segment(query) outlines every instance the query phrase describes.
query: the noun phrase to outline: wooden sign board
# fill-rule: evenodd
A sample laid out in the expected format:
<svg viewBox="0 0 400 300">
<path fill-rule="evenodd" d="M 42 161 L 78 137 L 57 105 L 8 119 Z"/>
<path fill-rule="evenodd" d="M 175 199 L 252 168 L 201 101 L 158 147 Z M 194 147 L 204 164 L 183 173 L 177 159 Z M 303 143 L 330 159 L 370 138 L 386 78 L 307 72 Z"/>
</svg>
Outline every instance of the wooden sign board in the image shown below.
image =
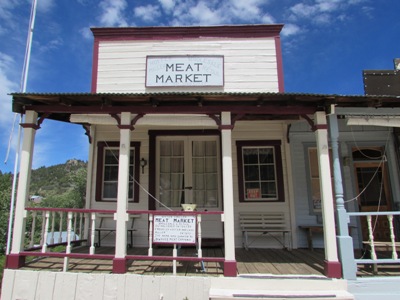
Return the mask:
<svg viewBox="0 0 400 300">
<path fill-rule="evenodd" d="M 153 222 L 153 243 L 168 244 L 196 244 L 196 215 L 186 215 L 154 215 Z"/>
</svg>

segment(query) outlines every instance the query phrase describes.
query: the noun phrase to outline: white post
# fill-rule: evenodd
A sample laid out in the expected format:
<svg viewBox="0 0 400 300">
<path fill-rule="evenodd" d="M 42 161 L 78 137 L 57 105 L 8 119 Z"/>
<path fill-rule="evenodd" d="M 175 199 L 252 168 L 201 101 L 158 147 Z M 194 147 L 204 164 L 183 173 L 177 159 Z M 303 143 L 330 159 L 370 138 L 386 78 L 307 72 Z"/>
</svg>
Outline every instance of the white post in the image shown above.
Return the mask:
<svg viewBox="0 0 400 300">
<path fill-rule="evenodd" d="M 126 244 L 127 236 L 127 223 L 129 216 L 126 211 L 127 211 L 129 180 L 130 147 L 130 137 L 131 131 L 130 127 L 131 121 L 131 114 L 128 112 L 121 113 L 120 136 L 119 159 L 117 202 L 117 210 L 114 216 L 116 223 L 116 240 L 115 255 L 113 267 L 113 273 L 126 273 L 126 254 L 127 242 Z"/>
<path fill-rule="evenodd" d="M 177 261 L 174 259 L 173 262 L 173 275 L 176 276 L 177 272 Z M 173 251 L 173 258 L 176 258 L 177 258 L 178 255 L 176 254 L 178 254 L 176 244 L 174 244 Z"/>
<path fill-rule="evenodd" d="M 92 212 L 91 215 L 91 224 L 90 229 L 91 227 L 90 244 L 90 253 L 92 256 L 95 252 L 95 245 L 94 247 L 95 239 L 95 227 L 96 217 L 96 213 Z"/>
<path fill-rule="evenodd" d="M 50 213 L 49 211 L 45 211 L 44 213 L 43 211 L 44 221 L 44 225 L 42 228 L 42 253 L 45 253 L 47 250 L 47 243 L 48 235 L 49 223 Z"/>
<path fill-rule="evenodd" d="M 223 193 L 224 213 L 223 218 L 225 223 L 224 226 L 225 252 L 224 275 L 234 277 L 237 275 L 236 268 L 235 250 L 234 231 L 234 216 L 233 193 L 232 149 L 232 142 L 231 135 L 232 133 L 231 116 L 230 112 L 221 112 L 221 125 L 222 155 L 223 183 Z"/>
<path fill-rule="evenodd" d="M 17 267 L 21 264 L 19 254 L 23 248 L 25 229 L 26 213 L 25 208 L 29 195 L 29 189 L 31 170 L 33 153 L 33 149 L 36 130 L 37 118 L 38 116 L 36 112 L 32 111 L 27 111 L 24 126 L 24 134 L 21 155 L 20 171 L 19 175 L 15 211 L 15 220 L 13 228 L 13 236 L 11 254 L 7 263 L 10 268 Z"/>
<path fill-rule="evenodd" d="M 322 205 L 323 228 L 324 232 L 325 258 L 325 272 L 328 277 L 341 278 L 342 274 L 341 266 L 338 259 L 335 227 L 334 206 L 332 185 L 331 178 L 331 171 L 329 155 L 328 130 L 326 115 L 323 111 L 315 112 L 315 130 L 317 146 L 319 171 L 320 177 L 320 186 Z"/>
<path fill-rule="evenodd" d="M 32 220 L 31 237 L 29 246 L 30 248 L 34 246 L 34 239 L 35 233 L 36 221 L 37 213 L 36 211 L 32 211 Z"/>
<path fill-rule="evenodd" d="M 73 212 L 68 212 L 67 217 L 67 239 L 66 254 L 70 254 L 71 252 L 71 243 L 72 225 Z M 67 255 L 65 258 L 64 256 L 63 272 L 67 272 L 68 270 L 69 257 Z"/>
<path fill-rule="evenodd" d="M 53 211 L 51 215 L 52 215 L 51 232 L 50 244 L 54 244 L 54 238 L 55 222 L 55 214 L 57 214 Z"/>
<path fill-rule="evenodd" d="M 64 212 L 60 211 L 59 214 L 60 218 L 59 225 L 59 232 L 58 243 L 61 243 L 62 242 L 62 238 L 63 224 L 63 218 Z"/>
<path fill-rule="evenodd" d="M 152 231 L 153 225 L 153 214 L 150 213 L 149 216 L 149 235 L 148 233 L 149 239 L 149 243 L 148 256 L 152 256 L 153 254 L 152 240 L 153 238 L 153 229 Z"/>
<path fill-rule="evenodd" d="M 197 238 L 198 248 L 197 252 L 198 258 L 202 258 L 202 234 L 201 223 L 202 219 L 201 218 L 201 214 L 198 214 L 197 217 L 197 228 L 198 234 Z"/>
</svg>

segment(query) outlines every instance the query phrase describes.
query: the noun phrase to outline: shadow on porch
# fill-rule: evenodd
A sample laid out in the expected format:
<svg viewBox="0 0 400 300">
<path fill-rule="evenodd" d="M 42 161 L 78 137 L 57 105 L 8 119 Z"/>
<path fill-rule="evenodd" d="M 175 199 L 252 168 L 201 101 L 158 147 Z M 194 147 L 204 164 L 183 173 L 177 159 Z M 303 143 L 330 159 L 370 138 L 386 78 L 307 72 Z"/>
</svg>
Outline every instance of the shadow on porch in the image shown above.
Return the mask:
<svg viewBox="0 0 400 300">
<path fill-rule="evenodd" d="M 236 248 L 237 269 L 238 275 L 259 274 L 265 274 L 277 276 L 288 275 L 294 276 L 298 275 L 307 276 L 324 276 L 324 253 L 323 249 L 315 249 L 313 252 L 308 249 L 294 249 L 290 251 L 279 249 L 263 249 L 251 248 L 247 250 L 240 248 Z M 219 262 L 204 262 L 178 261 L 177 266 L 177 275 L 182 276 L 223 276 L 223 264 Z M 154 260 L 128 260 L 127 265 L 127 272 L 132 274 L 153 275 L 172 275 L 173 270 L 171 261 Z M 83 258 L 85 259 L 70 258 L 68 270 L 71 272 L 83 272 L 88 273 L 95 272 L 112 273 L 112 260 Z M 42 257 L 28 260 L 23 270 L 35 270 L 62 271 L 63 267 L 63 258 L 55 257 Z M 372 265 L 365 264 L 358 266 L 357 276 L 400 276 L 400 269 L 395 265 L 384 265 L 378 269 L 378 273 L 374 275 Z M 219 247 L 208 247 L 203 249 L 203 256 L 208 257 L 224 257 L 223 249 Z M 171 247 L 154 248 L 153 256 L 171 256 L 173 251 Z M 178 256 L 196 256 L 196 249 L 192 247 L 185 247 L 178 250 Z M 147 248 L 133 248 L 128 250 L 128 255 L 147 255 Z M 96 249 L 96 254 L 114 254 L 114 247 L 101 247 Z M 88 247 L 77 247 L 73 249 L 73 253 L 88 253 Z"/>
</svg>

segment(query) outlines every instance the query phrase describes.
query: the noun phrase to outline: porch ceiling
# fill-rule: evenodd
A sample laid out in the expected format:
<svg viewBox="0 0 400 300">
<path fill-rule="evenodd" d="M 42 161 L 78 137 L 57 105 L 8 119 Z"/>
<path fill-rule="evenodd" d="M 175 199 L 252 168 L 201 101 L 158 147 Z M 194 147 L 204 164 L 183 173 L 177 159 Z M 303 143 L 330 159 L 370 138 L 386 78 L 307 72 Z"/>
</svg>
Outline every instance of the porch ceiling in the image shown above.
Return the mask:
<svg viewBox="0 0 400 300">
<path fill-rule="evenodd" d="M 161 92 L 159 93 L 12 93 L 13 100 L 12 111 L 16 113 L 23 113 L 27 110 L 33 110 L 41 114 L 48 114 L 47 118 L 69 122 L 70 114 L 93 114 L 106 113 L 115 114 L 126 111 L 138 114 L 157 114 L 180 113 L 203 114 L 217 114 L 223 111 L 230 111 L 235 114 L 242 115 L 242 119 L 296 119 L 299 115 L 311 114 L 318 110 L 328 109 L 332 103 L 340 107 L 400 107 L 400 97 L 390 96 L 354 96 L 293 93 L 258 93 L 190 92 Z"/>
</svg>

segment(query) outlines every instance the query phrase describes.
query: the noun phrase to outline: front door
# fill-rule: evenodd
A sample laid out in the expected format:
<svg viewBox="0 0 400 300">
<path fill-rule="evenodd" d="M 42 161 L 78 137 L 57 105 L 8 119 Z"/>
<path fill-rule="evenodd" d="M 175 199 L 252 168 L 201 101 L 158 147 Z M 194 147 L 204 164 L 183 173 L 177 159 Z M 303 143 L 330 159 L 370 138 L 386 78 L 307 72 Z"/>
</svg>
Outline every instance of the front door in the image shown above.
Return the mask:
<svg viewBox="0 0 400 300">
<path fill-rule="evenodd" d="M 156 140 L 156 194 L 159 201 L 156 205 L 156 210 L 164 210 L 168 209 L 177 210 L 182 210 L 181 204 L 197 204 L 197 211 L 213 211 L 222 210 L 221 192 L 220 157 L 219 136 L 158 136 Z M 219 215 L 202 215 L 202 236 L 206 238 L 222 238 L 222 223 Z"/>
<path fill-rule="evenodd" d="M 359 210 L 362 212 L 368 212 L 391 211 L 391 201 L 386 162 L 384 156 L 384 152 L 382 148 L 365 148 L 363 149 L 357 149 L 353 151 L 354 169 L 359 198 L 358 199 Z M 380 216 L 378 217 L 372 216 L 372 228 L 374 235 L 374 240 L 379 241 L 390 241 L 390 227 L 386 216 Z M 369 240 L 369 235 L 368 226 L 365 216 L 361 220 L 363 239 L 365 241 Z"/>
</svg>

